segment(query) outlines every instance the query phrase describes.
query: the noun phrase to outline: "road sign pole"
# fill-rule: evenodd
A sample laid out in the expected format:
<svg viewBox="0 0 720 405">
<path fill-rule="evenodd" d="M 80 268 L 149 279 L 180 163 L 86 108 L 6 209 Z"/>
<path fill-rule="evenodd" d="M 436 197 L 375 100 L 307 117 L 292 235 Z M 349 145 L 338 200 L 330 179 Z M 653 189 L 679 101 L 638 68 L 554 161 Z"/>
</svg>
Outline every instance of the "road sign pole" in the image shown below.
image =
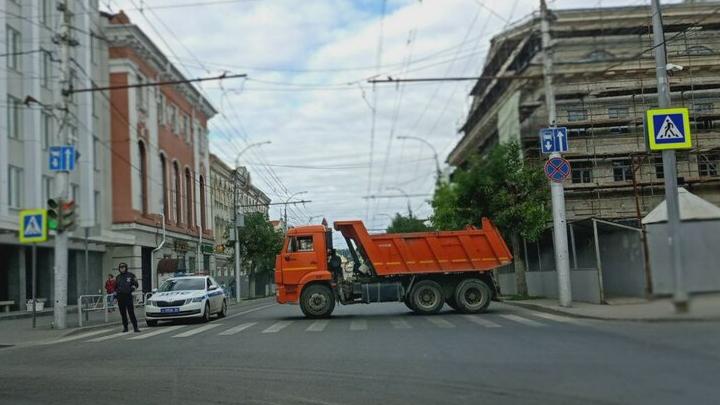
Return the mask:
<svg viewBox="0 0 720 405">
<path fill-rule="evenodd" d="M 680 228 L 679 199 L 677 185 L 676 155 L 674 150 L 663 150 L 662 154 L 666 204 L 668 223 L 668 245 L 674 277 L 674 287 L 673 300 L 676 312 L 681 313 L 687 312 L 689 304 L 684 281 L 684 271 L 682 261 L 682 252 L 680 244 Z M 669 82 L 666 67 L 667 63 L 660 0 L 652 0 L 651 6 L 653 27 L 653 47 L 655 51 L 656 71 L 658 95 L 658 108 L 669 108 L 671 104 Z"/>
<path fill-rule="evenodd" d="M 53 307 L 54 327 L 58 329 L 63 329 L 67 328 L 66 317 L 68 278 L 68 249 L 69 239 L 68 232 L 57 232 L 55 240 L 54 259 L 54 303 Z M 71 40 L 70 13 L 68 0 L 64 0 L 57 6 L 62 14 L 61 57 L 63 112 L 63 131 L 60 136 L 62 145 L 67 144 L 69 140 L 70 96 L 71 81 L 69 64 Z M 65 201 L 69 198 L 69 173 L 65 171 L 57 171 L 55 176 L 57 197 Z"/>
<path fill-rule="evenodd" d="M 37 274 L 37 244 L 33 242 L 31 250 L 32 254 L 31 273 L 32 280 L 31 281 L 32 317 L 32 327 L 35 328 L 36 326 L 36 306 Z"/>
<path fill-rule="evenodd" d="M 558 278 L 558 295 L 559 305 L 565 307 L 571 306 L 572 302 L 570 273 L 567 232 L 564 190 L 564 185 L 560 182 L 550 181 L 553 219 L 555 254 L 556 267 Z M 556 112 L 552 73 L 553 65 L 550 32 L 550 15 L 545 0 L 541 0 L 541 8 L 542 18 L 541 22 L 542 40 L 543 70 L 546 106 L 548 111 L 548 119 L 551 129 L 556 127 Z M 552 153 L 550 158 L 561 157 L 560 153 Z"/>
</svg>

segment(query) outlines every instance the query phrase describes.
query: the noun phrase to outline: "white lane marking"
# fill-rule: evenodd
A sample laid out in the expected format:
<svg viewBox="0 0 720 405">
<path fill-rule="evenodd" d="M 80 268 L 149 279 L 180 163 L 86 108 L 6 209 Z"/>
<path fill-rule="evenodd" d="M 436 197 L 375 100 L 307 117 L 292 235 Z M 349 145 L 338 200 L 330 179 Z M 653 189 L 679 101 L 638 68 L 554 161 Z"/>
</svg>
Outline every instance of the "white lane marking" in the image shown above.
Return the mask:
<svg viewBox="0 0 720 405">
<path fill-rule="evenodd" d="M 279 321 L 262 331 L 262 333 L 276 333 L 293 323 L 293 321 Z"/>
<path fill-rule="evenodd" d="M 493 328 L 501 327 L 502 326 L 498 324 L 489 320 L 485 319 L 480 316 L 474 315 L 463 315 L 463 318 L 471 322 L 475 323 L 484 327 L 488 327 Z"/>
<path fill-rule="evenodd" d="M 93 336 L 106 333 L 116 329 L 114 328 L 108 328 L 110 329 L 105 329 L 97 331 L 89 332 L 81 334 L 70 336 L 47 342 L 44 344 L 54 344 L 67 342 L 82 339 Z"/>
<path fill-rule="evenodd" d="M 222 326 L 222 324 L 218 323 L 212 323 L 199 327 L 195 328 L 185 332 L 172 336 L 174 338 L 182 338 L 192 336 L 206 331 L 212 329 L 216 327 Z"/>
<path fill-rule="evenodd" d="M 453 328 L 456 326 L 455 325 L 444 319 L 432 316 L 423 317 L 428 321 L 432 323 L 436 326 L 440 328 Z"/>
<path fill-rule="evenodd" d="M 543 313 L 537 312 L 539 313 L 533 313 L 533 316 L 539 317 L 559 322 L 567 323 L 571 323 L 575 324 L 580 323 L 578 319 L 562 316 L 547 313 Z"/>
<path fill-rule="evenodd" d="M 512 314 L 501 314 L 499 316 L 509 320 L 523 324 L 527 326 L 536 327 L 541 327 L 545 326 L 545 325 L 539 322 L 524 318 L 520 316 Z"/>
<path fill-rule="evenodd" d="M 232 335 L 238 333 L 255 325 L 258 322 L 252 322 L 248 323 L 244 323 L 219 333 L 219 335 Z"/>
<path fill-rule="evenodd" d="M 104 336 L 88 340 L 85 342 L 99 342 L 111 339 L 125 335 L 129 335 L 129 332 L 121 332 L 113 334 Z"/>
<path fill-rule="evenodd" d="M 350 326 L 350 330 L 366 330 L 367 328 L 367 321 L 362 319 L 357 319 L 359 320 L 352 320 Z"/>
<path fill-rule="evenodd" d="M 306 331 L 315 332 L 322 332 L 326 327 L 329 323 L 329 320 L 317 320 L 309 326 L 306 330 Z"/>
<path fill-rule="evenodd" d="M 171 326 L 160 327 L 155 330 L 151 332 L 142 333 L 136 336 L 130 338 L 127 340 L 140 340 L 152 337 L 161 334 L 171 332 L 184 327 L 184 325 L 175 325 Z"/>
<path fill-rule="evenodd" d="M 239 316 L 243 315 L 257 311 L 268 308 L 279 304 L 268 304 L 270 305 L 266 305 L 259 307 L 253 308 L 239 313 L 230 315 L 223 319 L 230 319 Z"/>
<path fill-rule="evenodd" d="M 408 329 L 412 328 L 405 320 L 399 319 L 397 320 L 389 320 L 392 325 L 394 329 Z"/>
</svg>

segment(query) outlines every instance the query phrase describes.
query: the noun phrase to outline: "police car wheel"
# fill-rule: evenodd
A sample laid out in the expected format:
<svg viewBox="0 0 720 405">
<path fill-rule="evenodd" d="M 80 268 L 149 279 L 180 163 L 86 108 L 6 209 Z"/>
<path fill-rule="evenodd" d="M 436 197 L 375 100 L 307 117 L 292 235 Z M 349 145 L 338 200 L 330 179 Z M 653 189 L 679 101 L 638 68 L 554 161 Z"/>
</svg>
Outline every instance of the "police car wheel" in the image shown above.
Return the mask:
<svg viewBox="0 0 720 405">
<path fill-rule="evenodd" d="M 221 310 L 218 314 L 218 318 L 223 318 L 227 316 L 227 302 L 225 301 L 223 301 L 222 305 Z"/>
<path fill-rule="evenodd" d="M 158 325 L 158 321 L 156 320 L 146 320 L 146 323 L 148 327 L 154 327 Z"/>
<path fill-rule="evenodd" d="M 206 323 L 210 321 L 210 310 L 208 302 L 207 304 L 206 302 L 203 314 L 201 318 L 201 321 Z"/>
</svg>

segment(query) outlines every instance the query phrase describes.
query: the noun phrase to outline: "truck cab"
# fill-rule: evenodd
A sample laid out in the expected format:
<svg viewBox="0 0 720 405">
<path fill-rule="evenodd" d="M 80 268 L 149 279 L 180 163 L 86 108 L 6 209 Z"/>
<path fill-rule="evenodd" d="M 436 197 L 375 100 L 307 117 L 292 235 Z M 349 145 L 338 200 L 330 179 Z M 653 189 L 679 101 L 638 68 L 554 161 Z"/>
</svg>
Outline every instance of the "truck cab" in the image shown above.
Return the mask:
<svg viewBox="0 0 720 405">
<path fill-rule="evenodd" d="M 332 276 L 328 269 L 327 251 L 332 248 L 332 233 L 323 225 L 314 225 L 293 228 L 289 229 L 285 238 L 282 250 L 276 258 L 275 269 L 275 282 L 277 286 L 277 303 L 298 303 L 301 286 L 317 281 L 331 282 Z"/>
</svg>

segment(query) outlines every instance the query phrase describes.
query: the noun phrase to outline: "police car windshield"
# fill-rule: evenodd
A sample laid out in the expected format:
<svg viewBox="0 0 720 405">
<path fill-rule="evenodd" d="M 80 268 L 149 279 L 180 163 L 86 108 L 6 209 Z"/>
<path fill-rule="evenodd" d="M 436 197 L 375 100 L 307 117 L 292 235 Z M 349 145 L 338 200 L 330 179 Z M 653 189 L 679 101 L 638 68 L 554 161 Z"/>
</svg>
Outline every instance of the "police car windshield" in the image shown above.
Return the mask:
<svg viewBox="0 0 720 405">
<path fill-rule="evenodd" d="M 205 280 L 201 278 L 188 278 L 186 279 L 173 279 L 167 280 L 163 283 L 159 289 L 160 292 L 176 291 L 183 290 L 205 290 Z"/>
</svg>

